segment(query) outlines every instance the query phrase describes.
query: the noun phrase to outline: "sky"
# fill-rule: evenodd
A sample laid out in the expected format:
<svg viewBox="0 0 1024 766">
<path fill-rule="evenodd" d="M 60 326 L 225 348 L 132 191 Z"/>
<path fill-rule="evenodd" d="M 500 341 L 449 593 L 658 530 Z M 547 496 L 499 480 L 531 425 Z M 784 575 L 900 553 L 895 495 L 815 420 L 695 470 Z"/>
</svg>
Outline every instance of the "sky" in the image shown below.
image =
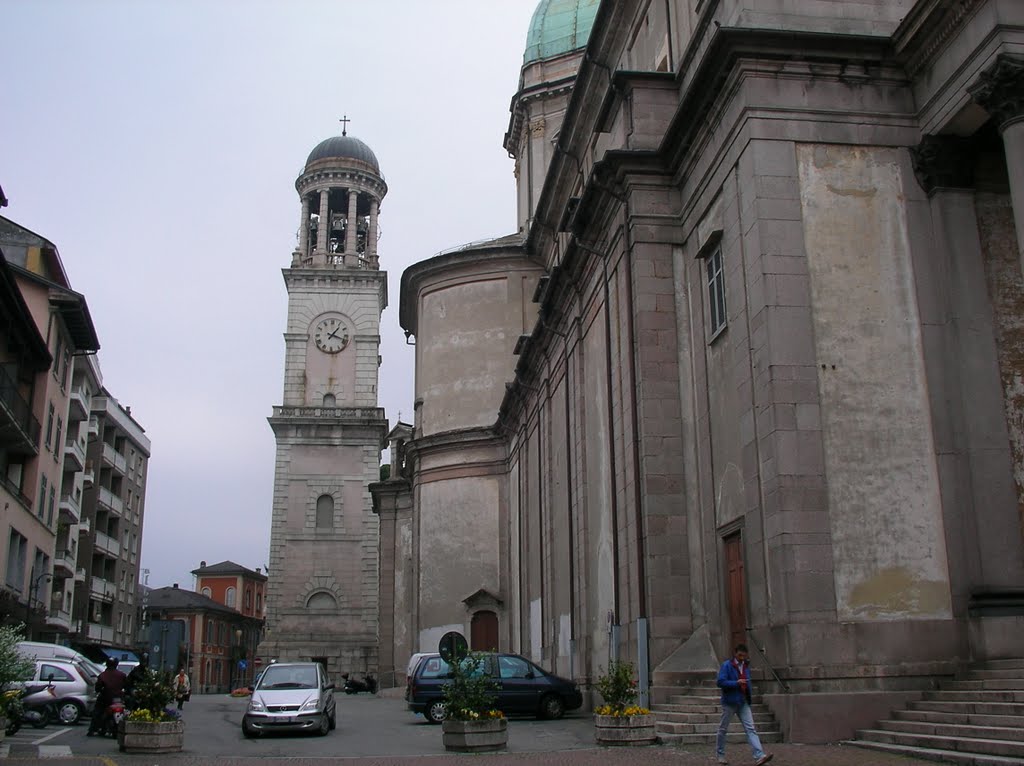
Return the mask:
<svg viewBox="0 0 1024 766">
<path fill-rule="evenodd" d="M 152 444 L 141 557 L 151 587 L 192 587 L 192 571 L 202 562 L 234 561 L 250 568 L 266 567 L 269 551 L 275 442 L 266 419 L 282 397 L 287 296 L 280 270 L 289 265 L 301 211 L 294 183 L 314 145 L 340 131 L 340 118 L 348 115 L 348 132 L 373 148 L 389 189 L 380 209 L 380 265 L 388 271 L 389 303 L 382 317 L 380 399 L 390 423 L 411 419 L 414 381 L 413 353 L 398 323 L 399 286 L 403 269 L 452 246 L 511 233 L 516 227 L 513 163 L 502 146 L 535 0 L 0 0 L 4 75 L 0 76 L 0 185 L 11 203 L 0 214 L 55 242 L 73 288 L 85 295 L 101 344 L 99 358 L 105 385 L 145 429 Z"/>
</svg>

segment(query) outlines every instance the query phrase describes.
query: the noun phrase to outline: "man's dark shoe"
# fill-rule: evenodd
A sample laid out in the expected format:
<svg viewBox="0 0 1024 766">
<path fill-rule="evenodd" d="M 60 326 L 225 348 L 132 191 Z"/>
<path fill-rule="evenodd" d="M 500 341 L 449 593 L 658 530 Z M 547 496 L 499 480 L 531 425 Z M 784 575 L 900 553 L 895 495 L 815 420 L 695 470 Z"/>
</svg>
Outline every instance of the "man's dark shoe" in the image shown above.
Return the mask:
<svg viewBox="0 0 1024 766">
<path fill-rule="evenodd" d="M 762 766 L 770 762 L 773 758 L 773 754 L 767 753 L 755 762 L 755 766 Z"/>
</svg>

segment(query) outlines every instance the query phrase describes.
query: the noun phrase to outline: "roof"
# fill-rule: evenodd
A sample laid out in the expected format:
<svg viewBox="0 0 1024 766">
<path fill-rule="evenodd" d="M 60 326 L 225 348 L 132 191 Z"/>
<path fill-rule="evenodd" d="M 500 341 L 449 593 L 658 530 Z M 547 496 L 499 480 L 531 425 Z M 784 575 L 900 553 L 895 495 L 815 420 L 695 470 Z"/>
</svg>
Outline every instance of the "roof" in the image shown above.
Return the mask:
<svg viewBox="0 0 1024 766">
<path fill-rule="evenodd" d="M 0 300 L 5 310 L 0 310 L 0 316 L 5 316 L 7 324 L 7 343 L 9 350 L 25 349 L 26 361 L 37 371 L 48 370 L 53 360 L 46 343 L 34 321 L 14 276 L 1 250 L 0 251 Z"/>
<path fill-rule="evenodd" d="M 317 145 L 308 156 L 306 163 L 307 168 L 316 161 L 328 159 L 350 159 L 359 161 L 368 164 L 378 175 L 380 172 L 379 163 L 374 153 L 366 143 L 352 136 L 343 135 L 329 138 Z"/>
<path fill-rule="evenodd" d="M 184 589 L 173 587 L 164 587 L 149 590 L 147 600 L 147 610 L 151 612 L 155 611 L 176 610 L 202 610 L 226 613 L 237 616 L 242 616 L 236 609 L 224 605 L 204 595 Z"/>
<path fill-rule="evenodd" d="M 267 581 L 266 575 L 247 568 L 229 560 L 226 560 L 219 563 L 206 566 L 202 566 L 192 571 L 191 574 L 202 576 L 226 575 L 241 574 L 252 579 Z"/>
<path fill-rule="evenodd" d="M 585 47 L 592 28 L 600 0 L 541 0 L 535 11 L 530 24 L 524 55 L 524 64 L 557 56 Z"/>
</svg>

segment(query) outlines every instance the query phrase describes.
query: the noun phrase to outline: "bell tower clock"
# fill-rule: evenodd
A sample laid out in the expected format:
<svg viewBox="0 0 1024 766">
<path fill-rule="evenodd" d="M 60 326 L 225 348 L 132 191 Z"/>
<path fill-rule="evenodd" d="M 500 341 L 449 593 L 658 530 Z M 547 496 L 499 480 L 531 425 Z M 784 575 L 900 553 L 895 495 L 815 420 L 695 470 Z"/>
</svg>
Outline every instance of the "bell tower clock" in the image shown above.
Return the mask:
<svg viewBox="0 0 1024 766">
<path fill-rule="evenodd" d="M 265 636 L 259 652 L 268 658 L 324 661 L 332 679 L 343 671 L 375 671 L 377 662 L 378 583 L 378 527 L 368 486 L 378 480 L 381 451 L 388 425 L 378 399 L 379 324 L 387 299 L 387 273 L 378 268 L 378 213 L 387 189 L 374 153 L 365 143 L 344 132 L 314 147 L 296 184 L 301 206 L 298 242 L 289 267 L 282 270 L 288 295 L 283 402 L 268 419 L 277 441 Z"/>
</svg>

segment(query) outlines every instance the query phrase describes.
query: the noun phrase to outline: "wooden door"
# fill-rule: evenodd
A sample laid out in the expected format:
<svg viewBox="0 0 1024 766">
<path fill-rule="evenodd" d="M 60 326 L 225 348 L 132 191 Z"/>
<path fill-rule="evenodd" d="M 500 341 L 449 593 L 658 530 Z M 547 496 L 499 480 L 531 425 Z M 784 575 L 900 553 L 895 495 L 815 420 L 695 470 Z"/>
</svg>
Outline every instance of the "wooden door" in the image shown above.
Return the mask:
<svg viewBox="0 0 1024 766">
<path fill-rule="evenodd" d="M 473 615 L 471 625 L 470 650 L 475 651 L 496 651 L 498 647 L 498 622 L 497 615 L 490 611 L 482 611 Z"/>
<path fill-rule="evenodd" d="M 740 643 L 746 643 L 747 616 L 745 595 L 746 591 L 744 571 L 742 537 L 739 532 L 723 539 L 725 552 L 726 570 L 726 597 L 730 643 L 728 648 L 730 657 L 734 647 Z"/>
</svg>

